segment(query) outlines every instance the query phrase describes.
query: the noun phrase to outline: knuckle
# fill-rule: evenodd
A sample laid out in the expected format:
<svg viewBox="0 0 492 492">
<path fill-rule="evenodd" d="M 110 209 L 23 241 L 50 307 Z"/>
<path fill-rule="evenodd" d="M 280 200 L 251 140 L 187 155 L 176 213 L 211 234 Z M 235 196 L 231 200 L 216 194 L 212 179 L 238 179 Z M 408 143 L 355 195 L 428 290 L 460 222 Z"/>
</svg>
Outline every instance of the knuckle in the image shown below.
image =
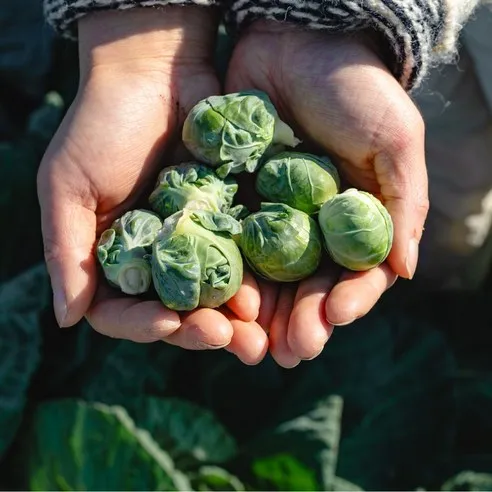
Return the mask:
<svg viewBox="0 0 492 492">
<path fill-rule="evenodd" d="M 149 323 L 148 325 L 142 326 L 135 330 L 135 335 L 134 337 L 135 341 L 144 342 L 153 342 L 165 339 L 168 333 L 164 331 L 159 323 Z"/>
<path fill-rule="evenodd" d="M 383 125 L 387 128 L 383 133 L 384 136 L 383 145 L 386 150 L 393 155 L 397 155 L 424 144 L 425 124 L 424 120 L 420 112 L 416 106 L 405 102 L 406 105 L 393 108 L 390 115 L 386 115 Z"/>
<path fill-rule="evenodd" d="M 43 249 L 44 257 L 48 265 L 55 263 L 59 261 L 61 257 L 61 248 L 58 242 L 46 235 L 43 239 Z"/>
</svg>

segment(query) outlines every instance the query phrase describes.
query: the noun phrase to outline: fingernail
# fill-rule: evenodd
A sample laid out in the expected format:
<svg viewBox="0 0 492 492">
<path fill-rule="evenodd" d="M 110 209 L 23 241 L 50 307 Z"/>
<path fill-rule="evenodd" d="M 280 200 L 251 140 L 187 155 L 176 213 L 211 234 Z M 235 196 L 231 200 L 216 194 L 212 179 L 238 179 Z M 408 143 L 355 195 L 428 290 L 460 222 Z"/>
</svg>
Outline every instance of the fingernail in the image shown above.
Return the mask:
<svg viewBox="0 0 492 492">
<path fill-rule="evenodd" d="M 353 318 L 346 322 L 340 323 L 334 324 L 336 323 L 330 323 L 334 326 L 346 326 L 353 323 L 357 318 Z"/>
<path fill-rule="evenodd" d="M 218 350 L 224 348 L 225 348 L 230 344 L 230 340 L 229 342 L 223 344 L 219 344 L 215 345 L 216 344 L 210 344 L 203 342 L 200 344 L 202 349 L 205 350 Z"/>
<path fill-rule="evenodd" d="M 53 296 L 54 312 L 58 325 L 62 328 L 66 326 L 64 325 L 67 315 L 67 306 L 66 299 L 62 291 L 55 290 Z"/>
<path fill-rule="evenodd" d="M 350 324 L 356 321 L 357 317 L 354 317 L 348 321 L 341 323 L 335 323 L 327 319 L 327 322 L 331 325 L 336 327 L 341 326 L 345 326 Z"/>
<path fill-rule="evenodd" d="M 313 356 L 308 358 L 301 358 L 302 361 L 309 361 L 313 360 L 319 356 L 323 351 L 324 349 L 324 345 L 323 348 L 319 351 Z"/>
<path fill-rule="evenodd" d="M 415 239 L 411 239 L 409 243 L 406 261 L 407 278 L 412 279 L 415 273 L 418 261 L 419 245 L 418 241 Z"/>
</svg>

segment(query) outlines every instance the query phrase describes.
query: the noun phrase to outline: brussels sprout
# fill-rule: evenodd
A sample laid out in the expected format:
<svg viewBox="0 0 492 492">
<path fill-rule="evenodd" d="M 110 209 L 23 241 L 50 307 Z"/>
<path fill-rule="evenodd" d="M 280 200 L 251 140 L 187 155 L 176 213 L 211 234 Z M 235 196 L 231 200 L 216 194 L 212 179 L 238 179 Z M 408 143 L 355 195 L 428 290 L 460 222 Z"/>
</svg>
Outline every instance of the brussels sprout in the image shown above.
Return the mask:
<svg viewBox="0 0 492 492">
<path fill-rule="evenodd" d="M 152 209 L 164 219 L 186 207 L 197 209 L 206 209 L 219 212 L 227 212 L 239 187 L 231 176 L 224 179 L 219 178 L 213 169 L 196 162 L 188 162 L 175 166 L 167 167 L 160 172 L 155 189 L 148 198 Z"/>
<path fill-rule="evenodd" d="M 356 271 L 363 271 L 368 270 L 382 263 L 387 257 L 392 247 L 393 235 L 393 225 L 390 215 L 382 203 L 375 197 L 369 193 L 351 188 L 327 201 L 322 207 L 318 216 L 319 223 L 324 237 L 325 246 L 332 259 L 338 264 L 348 269 Z"/>
<path fill-rule="evenodd" d="M 184 144 L 197 159 L 217 168 L 217 174 L 221 177 L 246 170 L 251 173 L 256 170 L 262 158 L 267 152 L 277 148 L 294 147 L 300 143 L 289 126 L 280 119 L 276 110 L 268 96 L 260 91 L 253 90 L 242 92 L 210 97 L 199 102 L 189 113 L 184 123 L 182 137 Z"/>
<path fill-rule="evenodd" d="M 322 251 L 322 240 L 318 225 L 310 216 L 285 204 L 267 203 L 261 203 L 261 210 L 246 217 L 242 222 L 243 231 L 239 240 L 240 247 L 249 265 L 261 276 L 267 279 L 282 282 L 291 282 L 300 280 L 314 273 L 320 263 Z"/>
<path fill-rule="evenodd" d="M 164 220 L 163 226 L 153 244 L 152 271 L 154 286 L 164 305 L 173 310 L 186 311 L 192 310 L 199 306 L 213 308 L 222 305 L 237 292 L 242 282 L 243 272 L 242 257 L 234 239 L 241 231 L 241 225 L 232 217 L 223 213 L 204 210 L 183 209 Z"/>
<path fill-rule="evenodd" d="M 151 250 L 151 245 L 162 225 L 161 219 L 152 212 L 137 209 L 128 212 L 113 222 L 111 228 L 104 231 L 100 237 L 97 247 L 97 256 L 105 276 L 111 285 L 119 287 L 122 292 L 132 295 L 142 294 L 149 289 L 152 279 L 149 257 Z"/>
<path fill-rule="evenodd" d="M 309 214 L 316 214 L 322 205 L 339 191 L 340 179 L 336 168 L 327 157 L 318 157 L 311 154 L 295 152 L 283 152 L 267 160 L 258 173 L 256 180 L 256 190 L 261 196 L 270 201 L 283 203 Z"/>
</svg>

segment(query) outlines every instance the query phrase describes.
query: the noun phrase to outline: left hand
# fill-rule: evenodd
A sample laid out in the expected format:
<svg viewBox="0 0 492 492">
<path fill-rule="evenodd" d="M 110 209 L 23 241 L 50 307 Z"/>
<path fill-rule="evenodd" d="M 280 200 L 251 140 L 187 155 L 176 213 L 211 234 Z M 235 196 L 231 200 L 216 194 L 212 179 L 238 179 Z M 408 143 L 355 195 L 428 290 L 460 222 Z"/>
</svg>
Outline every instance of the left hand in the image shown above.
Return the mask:
<svg viewBox="0 0 492 492">
<path fill-rule="evenodd" d="M 247 29 L 235 48 L 229 67 L 225 90 L 229 93 L 252 88 L 266 92 L 279 111 L 281 118 L 291 125 L 298 137 L 319 147 L 333 159 L 343 177 L 353 186 L 372 193 L 382 200 L 392 217 L 394 224 L 394 243 L 387 262 L 367 272 L 346 272 L 331 264 L 320 269 L 316 275 L 298 284 L 285 284 L 278 286 L 260 281 L 261 299 L 260 315 L 257 321 L 270 332 L 270 351 L 279 365 L 288 368 L 298 365 L 302 359 L 313 359 L 321 352 L 336 325 L 346 325 L 368 313 L 387 289 L 393 285 L 398 276 L 412 278 L 417 264 L 419 243 L 428 209 L 427 180 L 424 152 L 424 125 L 418 110 L 365 37 L 352 34 L 335 35 L 307 30 L 283 23 L 257 21 Z"/>
</svg>

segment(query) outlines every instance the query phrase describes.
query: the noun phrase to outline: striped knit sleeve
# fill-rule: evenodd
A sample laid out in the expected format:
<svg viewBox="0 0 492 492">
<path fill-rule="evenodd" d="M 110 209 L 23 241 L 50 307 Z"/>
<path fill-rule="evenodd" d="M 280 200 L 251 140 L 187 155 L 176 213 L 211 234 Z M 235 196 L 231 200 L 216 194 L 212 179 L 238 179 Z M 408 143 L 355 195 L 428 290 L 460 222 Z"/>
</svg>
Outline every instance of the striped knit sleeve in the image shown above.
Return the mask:
<svg viewBox="0 0 492 492">
<path fill-rule="evenodd" d="M 309 29 L 317 29 L 333 31 L 350 31 L 370 28 L 378 30 L 389 43 L 394 54 L 392 71 L 403 87 L 408 90 L 418 87 L 431 66 L 446 61 L 451 61 L 456 51 L 458 34 L 463 24 L 481 0 L 227 0 L 226 24 L 230 32 L 237 32 L 255 20 L 264 19 L 295 23 Z"/>
<path fill-rule="evenodd" d="M 217 0 L 44 0 L 44 11 L 47 22 L 62 36 L 69 39 L 77 39 L 77 21 L 88 13 L 109 10 L 128 10 L 136 7 L 157 8 L 172 4 L 177 5 L 188 5 L 211 6 L 217 3 Z"/>
</svg>

